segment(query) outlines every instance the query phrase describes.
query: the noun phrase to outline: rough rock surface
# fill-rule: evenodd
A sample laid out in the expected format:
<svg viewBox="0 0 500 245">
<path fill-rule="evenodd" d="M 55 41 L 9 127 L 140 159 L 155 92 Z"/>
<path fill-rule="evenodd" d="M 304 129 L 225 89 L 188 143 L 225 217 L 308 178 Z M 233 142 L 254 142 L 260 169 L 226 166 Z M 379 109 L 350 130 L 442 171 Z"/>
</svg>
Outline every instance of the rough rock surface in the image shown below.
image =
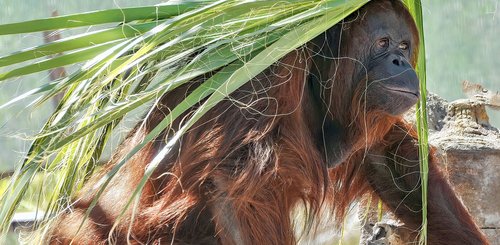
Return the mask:
<svg viewBox="0 0 500 245">
<path fill-rule="evenodd" d="M 490 106 L 491 102 L 480 97 L 468 99 L 462 99 L 448 103 L 433 94 L 428 97 L 429 143 L 437 148 L 438 159 L 445 170 L 449 180 L 462 200 L 469 209 L 471 213 L 490 240 L 491 244 L 500 244 L 500 134 L 498 130 L 490 125 L 487 117 L 485 106 Z M 362 233 L 361 244 L 386 245 L 406 244 L 402 225 L 391 215 L 386 212 L 381 222 L 375 223 L 373 214 L 368 214 L 372 216 L 362 227 Z M 415 111 L 408 113 L 407 119 L 411 122 Z M 374 210 L 373 204 L 370 208 Z"/>
<path fill-rule="evenodd" d="M 441 131 L 430 135 L 430 142 L 437 147 L 441 163 L 445 168 L 451 183 L 480 226 L 487 235 L 492 244 L 500 244 L 500 132 L 489 124 L 484 101 L 472 99 L 464 99 L 452 102 L 448 107 L 448 113 L 445 119 L 445 125 Z"/>
</svg>

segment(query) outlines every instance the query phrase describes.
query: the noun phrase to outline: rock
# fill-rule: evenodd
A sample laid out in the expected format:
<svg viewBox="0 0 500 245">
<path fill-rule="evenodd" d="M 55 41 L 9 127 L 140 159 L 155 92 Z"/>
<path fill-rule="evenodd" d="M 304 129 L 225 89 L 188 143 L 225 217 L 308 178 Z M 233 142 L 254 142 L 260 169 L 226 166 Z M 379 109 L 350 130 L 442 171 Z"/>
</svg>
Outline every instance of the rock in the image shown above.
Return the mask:
<svg viewBox="0 0 500 245">
<path fill-rule="evenodd" d="M 411 240 L 411 233 L 405 228 L 403 223 L 399 222 L 390 212 L 384 211 L 379 222 L 378 198 L 372 201 L 372 197 L 366 194 L 362 199 L 360 203 L 361 208 L 358 209 L 358 216 L 361 221 L 361 232 L 360 245 L 403 245 L 408 243 L 406 242 Z"/>
<path fill-rule="evenodd" d="M 448 102 L 444 99 L 432 93 L 428 92 L 427 95 L 427 101 L 428 123 L 428 127 L 430 132 L 438 131 L 442 129 L 445 123 L 444 120 L 447 115 Z M 404 115 L 405 120 L 409 122 L 414 125 L 416 125 L 416 121 L 415 114 L 416 116 L 415 106 L 406 113 Z"/>
<path fill-rule="evenodd" d="M 495 94 L 481 88 L 482 93 L 489 95 L 488 100 L 484 99 L 485 95 L 475 96 L 469 95 L 470 99 L 461 99 L 449 103 L 433 94 L 429 94 L 427 103 L 428 109 L 429 143 L 437 148 L 437 157 L 453 187 L 492 244 L 500 244 L 500 134 L 498 130 L 490 125 L 485 106 L 495 106 Z M 411 239 L 405 236 L 401 224 L 391 215 L 384 211 L 384 218 L 379 222 L 374 223 L 374 219 L 378 215 L 372 211 L 377 208 L 370 205 L 367 222 L 362 226 L 361 244 L 378 244 L 407 244 Z M 415 110 L 408 112 L 405 118 L 411 122 L 415 122 Z M 361 201 L 362 210 L 366 210 L 367 205 Z"/>
<path fill-rule="evenodd" d="M 445 120 L 445 125 L 441 131 L 430 135 L 429 142 L 437 148 L 437 154 L 450 182 L 478 224 L 487 235 L 492 244 L 500 244 L 500 191 L 500 146 L 500 132 L 489 124 L 484 101 L 472 99 L 461 99 L 449 104 Z"/>
</svg>

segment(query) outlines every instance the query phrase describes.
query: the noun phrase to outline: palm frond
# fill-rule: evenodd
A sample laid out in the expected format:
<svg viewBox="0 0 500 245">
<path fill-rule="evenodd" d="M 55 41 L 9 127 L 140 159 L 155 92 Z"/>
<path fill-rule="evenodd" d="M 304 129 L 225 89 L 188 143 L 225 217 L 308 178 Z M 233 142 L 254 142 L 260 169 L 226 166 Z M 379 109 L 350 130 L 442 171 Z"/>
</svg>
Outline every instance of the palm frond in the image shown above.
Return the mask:
<svg viewBox="0 0 500 245">
<path fill-rule="evenodd" d="M 308 1 L 290 0 L 273 1 L 269 0 L 243 1 L 220 0 L 216 1 L 185 1 L 160 5 L 98 11 L 10 24 L 0 25 L 0 35 L 5 35 L 108 24 L 103 29 L 70 37 L 0 57 L 0 67 L 7 67 L 7 72 L 0 74 L 0 82 L 9 79 L 72 64 L 83 63 L 77 71 L 65 78 L 33 89 L 0 106 L 0 110 L 16 102 L 34 95 L 40 96 L 31 104 L 35 106 L 64 91 L 65 95 L 54 112 L 36 137 L 24 161 L 17 170 L 0 200 L 0 231 L 6 231 L 19 204 L 25 195 L 36 173 L 42 171 L 55 180 L 50 194 L 45 197 L 45 214 L 50 217 L 68 205 L 71 198 L 91 173 L 115 127 L 129 113 L 146 104 L 153 104 L 164 94 L 190 81 L 197 76 L 211 72 L 216 73 L 180 102 L 146 138 L 114 166 L 101 182 L 101 192 L 121 167 L 137 152 L 170 125 L 172 121 L 194 105 L 203 102 L 193 115 L 171 139 L 150 164 L 133 197 L 139 195 L 145 182 L 174 142 L 205 113 L 231 93 L 289 52 L 299 47 L 334 25 L 367 2 L 369 0 L 312 0 Z M 422 47 L 419 69 L 425 94 L 425 68 Z M 406 0 L 415 14 L 421 11 L 420 1 Z M 45 58 L 45 56 L 66 52 L 62 56 Z M 416 15 L 418 25 L 422 25 L 421 16 Z M 18 66 L 28 60 L 36 63 Z M 132 197 L 127 206 L 134 204 Z M 91 206 L 96 204 L 99 193 Z M 109 27 L 109 23 L 115 23 L 115 27 Z"/>
<path fill-rule="evenodd" d="M 420 0 L 404 0 L 414 18 L 419 32 L 420 38 L 419 58 L 416 69 L 420 82 L 421 98 L 417 104 L 416 114 L 417 122 L 417 130 L 419 141 L 420 168 L 422 197 L 422 225 L 419 244 L 427 244 L 427 210 L 428 182 L 429 162 L 428 125 L 427 116 L 426 95 L 427 91 L 426 86 L 425 46 L 423 23 L 422 6 Z"/>
</svg>

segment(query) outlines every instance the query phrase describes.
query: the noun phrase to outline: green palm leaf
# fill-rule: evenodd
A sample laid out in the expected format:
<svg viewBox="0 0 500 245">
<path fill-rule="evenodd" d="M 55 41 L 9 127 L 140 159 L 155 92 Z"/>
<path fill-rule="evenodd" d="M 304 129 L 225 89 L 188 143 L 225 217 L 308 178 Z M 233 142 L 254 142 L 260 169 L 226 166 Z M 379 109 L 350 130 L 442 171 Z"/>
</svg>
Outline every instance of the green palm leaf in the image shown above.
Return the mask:
<svg viewBox="0 0 500 245">
<path fill-rule="evenodd" d="M 404 0 L 416 22 L 420 37 L 421 43 L 419 51 L 419 58 L 416 69 L 419 77 L 420 83 L 421 98 L 417 104 L 417 130 L 419 141 L 420 171 L 422 186 L 421 184 L 422 194 L 422 227 L 419 244 L 427 244 L 427 216 L 428 170 L 429 172 L 428 161 L 429 152 L 428 135 L 427 108 L 426 103 L 426 78 L 425 53 L 425 47 L 423 25 L 423 20 L 421 2 L 420 0 Z"/>
<path fill-rule="evenodd" d="M 65 90 L 65 94 L 59 105 L 36 137 L 24 161 L 18 169 L 0 199 L 0 231 L 7 231 L 12 217 L 37 173 L 43 171 L 56 180 L 51 194 L 45 197 L 44 207 L 47 217 L 54 215 L 69 204 L 70 199 L 88 177 L 115 127 L 126 115 L 145 104 L 152 104 L 164 94 L 200 75 L 216 71 L 215 75 L 180 102 L 171 112 L 144 140 L 119 161 L 100 183 L 102 191 L 116 173 L 133 155 L 170 125 L 172 121 L 192 106 L 205 100 L 156 158 L 151 162 L 141 183 L 145 182 L 158 163 L 168 150 L 168 146 L 178 138 L 205 113 L 228 95 L 289 52 L 299 47 L 337 23 L 369 0 L 280 0 L 237 1 L 221 0 L 217 1 L 183 1 L 178 3 L 132 8 L 105 10 L 10 24 L 0 25 L 0 35 L 13 34 L 108 24 L 104 29 L 67 38 L 0 57 L 0 67 L 7 67 L 7 71 L 0 75 L 0 81 L 16 77 L 82 62 L 82 67 L 66 78 L 33 89 L 1 106 L 0 110 L 20 100 L 36 94 L 42 96 L 32 104 L 37 105 Z M 419 1 L 406 0 L 414 13 L 420 13 Z M 38 60 L 44 56 L 67 52 L 62 56 Z M 426 71 L 421 58 L 419 65 L 421 74 Z M 141 184 L 132 195 L 140 195 Z M 35 61 L 20 67 L 19 62 Z M 416 17 L 420 28 L 423 22 Z M 116 27 L 109 27 L 109 23 L 116 23 Z"/>
</svg>

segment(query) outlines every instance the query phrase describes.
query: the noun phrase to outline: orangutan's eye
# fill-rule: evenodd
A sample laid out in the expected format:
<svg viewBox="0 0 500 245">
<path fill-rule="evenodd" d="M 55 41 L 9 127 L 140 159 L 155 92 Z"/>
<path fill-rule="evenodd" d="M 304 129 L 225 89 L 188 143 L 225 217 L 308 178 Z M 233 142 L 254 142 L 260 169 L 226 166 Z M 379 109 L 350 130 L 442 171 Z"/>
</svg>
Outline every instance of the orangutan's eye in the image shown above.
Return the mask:
<svg viewBox="0 0 500 245">
<path fill-rule="evenodd" d="M 387 48 L 389 45 L 389 39 L 387 38 L 381 38 L 383 39 L 379 39 L 377 42 L 377 46 L 380 48 Z"/>
<path fill-rule="evenodd" d="M 400 48 L 398 49 L 404 50 L 408 50 L 409 46 L 408 43 L 404 42 L 400 43 L 398 47 Z"/>
</svg>

